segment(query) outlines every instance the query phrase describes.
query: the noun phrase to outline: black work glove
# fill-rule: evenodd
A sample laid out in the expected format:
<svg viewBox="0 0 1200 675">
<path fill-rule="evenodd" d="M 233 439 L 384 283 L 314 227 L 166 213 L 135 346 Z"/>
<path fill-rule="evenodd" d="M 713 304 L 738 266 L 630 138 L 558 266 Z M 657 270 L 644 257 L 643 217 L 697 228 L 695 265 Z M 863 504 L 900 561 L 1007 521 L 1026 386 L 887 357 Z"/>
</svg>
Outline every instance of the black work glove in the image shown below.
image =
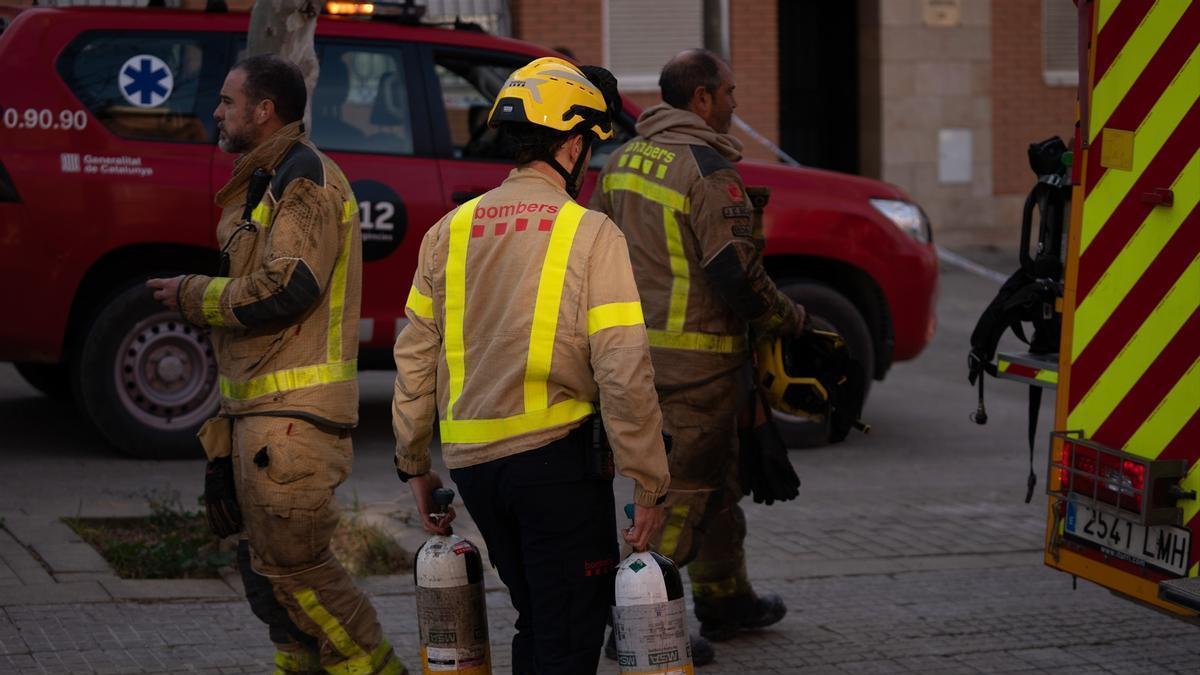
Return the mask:
<svg viewBox="0 0 1200 675">
<path fill-rule="evenodd" d="M 217 536 L 223 538 L 240 532 L 243 524 L 242 517 L 237 500 L 231 455 L 208 462 L 206 470 L 204 495 L 207 519 L 211 530 Z"/>
<path fill-rule="evenodd" d="M 751 494 L 755 503 L 773 504 L 775 500 L 788 501 L 797 497 L 801 482 L 790 461 L 786 446 L 761 393 L 756 390 L 753 394 L 753 426 L 742 428 L 740 432 L 741 446 L 739 450 L 739 477 L 744 494 Z"/>
</svg>

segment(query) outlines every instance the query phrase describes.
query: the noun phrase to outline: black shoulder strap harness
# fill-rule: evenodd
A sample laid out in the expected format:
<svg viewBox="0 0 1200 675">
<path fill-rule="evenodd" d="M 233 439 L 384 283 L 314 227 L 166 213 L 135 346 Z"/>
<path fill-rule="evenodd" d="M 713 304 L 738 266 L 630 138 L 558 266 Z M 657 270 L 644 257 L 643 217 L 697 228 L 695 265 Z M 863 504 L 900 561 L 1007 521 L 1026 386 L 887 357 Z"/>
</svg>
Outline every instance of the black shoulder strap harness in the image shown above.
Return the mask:
<svg viewBox="0 0 1200 675">
<path fill-rule="evenodd" d="M 978 386 L 978 407 L 972 418 L 978 425 L 987 424 L 987 415 L 984 403 L 984 373 L 997 376 L 997 367 L 993 362 L 1001 336 L 1010 329 L 1017 338 L 1028 345 L 1031 354 L 1053 354 L 1058 352 L 1061 332 L 1061 317 L 1054 306 L 1064 290 L 1062 285 L 1065 220 L 1070 192 L 1070 152 L 1058 136 L 1029 146 L 1028 153 L 1031 167 L 1039 178 L 1024 203 L 1021 235 L 1020 268 L 1010 276 L 980 317 L 970 337 L 971 349 L 968 356 L 969 382 Z M 1033 467 L 1034 446 L 1042 392 L 1039 386 L 1029 386 L 1028 435 L 1030 462 L 1025 502 L 1030 503 L 1037 480 Z M 1032 256 L 1029 251 L 1032 232 L 1033 211 L 1036 206 L 1039 214 L 1038 244 Z M 1023 324 L 1030 322 L 1033 328 L 1032 338 L 1027 337 Z"/>
</svg>

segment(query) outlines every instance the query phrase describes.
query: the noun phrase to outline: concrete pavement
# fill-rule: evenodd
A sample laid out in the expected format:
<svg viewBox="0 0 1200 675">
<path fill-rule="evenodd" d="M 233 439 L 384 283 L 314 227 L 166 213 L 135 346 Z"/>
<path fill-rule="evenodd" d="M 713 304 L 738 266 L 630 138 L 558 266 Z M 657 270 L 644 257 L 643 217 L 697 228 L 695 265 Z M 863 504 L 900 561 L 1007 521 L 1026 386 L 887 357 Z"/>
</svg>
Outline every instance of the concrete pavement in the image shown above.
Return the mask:
<svg viewBox="0 0 1200 675">
<path fill-rule="evenodd" d="M 782 593 L 792 610 L 779 626 L 718 645 L 718 660 L 704 673 L 1069 672 L 1195 672 L 1195 628 L 1116 599 L 1090 584 L 1072 592 L 1070 580 L 1041 566 L 1037 518 L 1016 508 L 962 509 L 954 515 L 937 514 L 943 528 L 907 527 L 896 521 L 884 528 L 861 530 L 864 514 L 855 510 L 818 520 L 810 510 L 750 505 L 750 567 L 759 591 Z M 13 536 L 10 524 L 24 536 L 57 528 L 6 519 L 1 557 L 12 574 L 0 579 L 0 673 L 52 673 L 267 672 L 272 654 L 265 631 L 244 605 L 237 579 L 184 581 L 121 581 L 68 540 L 53 544 L 48 536 L 27 543 Z M 418 663 L 412 581 L 410 576 L 363 578 L 390 638 L 410 668 Z M 488 600 L 496 673 L 506 673 L 514 613 L 501 586 L 491 579 Z M 983 518 L 991 523 L 975 537 L 956 536 Z M 601 672 L 616 673 L 611 663 L 603 662 Z M 39 551 L 55 551 L 48 560 Z"/>
</svg>

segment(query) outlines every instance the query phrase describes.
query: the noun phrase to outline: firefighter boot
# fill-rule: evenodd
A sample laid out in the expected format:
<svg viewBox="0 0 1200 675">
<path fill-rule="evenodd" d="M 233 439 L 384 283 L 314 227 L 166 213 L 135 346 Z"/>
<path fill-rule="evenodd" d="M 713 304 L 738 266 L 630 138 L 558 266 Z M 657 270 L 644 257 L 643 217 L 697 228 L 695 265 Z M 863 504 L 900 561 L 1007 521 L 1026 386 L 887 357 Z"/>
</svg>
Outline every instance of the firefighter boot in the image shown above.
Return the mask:
<svg viewBox="0 0 1200 675">
<path fill-rule="evenodd" d="M 743 557 L 739 555 L 736 561 L 713 562 L 698 560 L 693 562 L 689 570 L 696 616 L 701 622 L 700 635 L 714 643 L 733 639 L 739 631 L 757 629 L 772 625 L 782 619 L 787 610 L 782 598 L 775 594 L 757 595 L 749 582 Z"/>
<path fill-rule="evenodd" d="M 696 604 L 696 613 L 701 621 L 700 635 L 709 640 L 715 642 L 726 641 L 735 637 L 739 631 L 757 629 L 775 624 L 785 616 L 787 609 L 783 599 L 777 594 L 758 595 L 752 594 L 723 604 L 732 611 L 702 611 L 700 603 Z"/>
<path fill-rule="evenodd" d="M 710 664 L 714 659 L 715 653 L 709 641 L 701 635 L 691 634 L 689 640 L 693 667 L 700 667 Z M 610 629 L 604 648 L 604 656 L 611 660 L 616 660 L 618 656 L 615 638 L 615 632 Z"/>
<path fill-rule="evenodd" d="M 701 623 L 700 634 L 712 642 L 731 640 L 739 631 L 766 627 L 780 621 L 786 613 L 786 606 L 780 596 L 772 594 L 760 596 L 755 593 L 748 579 L 743 546 L 745 531 L 745 519 L 740 507 L 735 504 L 728 509 L 718 513 L 697 557 L 688 568 L 696 615 Z"/>
</svg>

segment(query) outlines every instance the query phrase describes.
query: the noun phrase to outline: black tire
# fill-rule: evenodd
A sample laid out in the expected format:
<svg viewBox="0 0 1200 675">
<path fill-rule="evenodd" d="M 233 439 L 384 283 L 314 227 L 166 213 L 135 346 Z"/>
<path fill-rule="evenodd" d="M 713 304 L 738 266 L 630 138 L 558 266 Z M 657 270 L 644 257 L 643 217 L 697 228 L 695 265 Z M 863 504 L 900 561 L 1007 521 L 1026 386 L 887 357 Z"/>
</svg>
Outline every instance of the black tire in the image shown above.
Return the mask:
<svg viewBox="0 0 1200 675">
<path fill-rule="evenodd" d="M 57 402 L 71 402 L 71 389 L 69 373 L 69 368 L 63 364 L 18 362 L 13 364 L 16 370 L 27 383 L 43 394 Z"/>
<path fill-rule="evenodd" d="M 87 331 L 72 370 L 73 384 L 78 404 L 108 441 L 128 455 L 150 459 L 200 458 L 204 455 L 195 435 L 202 422 L 215 414 L 219 401 L 216 366 L 206 332 L 191 325 L 153 299 L 150 291 L 139 283 L 117 293 L 99 311 Z"/>
<path fill-rule="evenodd" d="M 866 374 L 864 390 L 864 405 L 870 386 L 875 360 L 874 343 L 865 319 L 854 304 L 842 294 L 830 287 L 819 282 L 795 280 L 781 282 L 778 288 L 792 299 L 805 307 L 810 322 L 817 328 L 836 330 L 844 339 L 852 356 L 861 363 Z M 816 423 L 775 411 L 775 420 L 789 448 L 805 448 L 822 446 L 828 443 L 829 435 L 828 422 Z"/>
</svg>

